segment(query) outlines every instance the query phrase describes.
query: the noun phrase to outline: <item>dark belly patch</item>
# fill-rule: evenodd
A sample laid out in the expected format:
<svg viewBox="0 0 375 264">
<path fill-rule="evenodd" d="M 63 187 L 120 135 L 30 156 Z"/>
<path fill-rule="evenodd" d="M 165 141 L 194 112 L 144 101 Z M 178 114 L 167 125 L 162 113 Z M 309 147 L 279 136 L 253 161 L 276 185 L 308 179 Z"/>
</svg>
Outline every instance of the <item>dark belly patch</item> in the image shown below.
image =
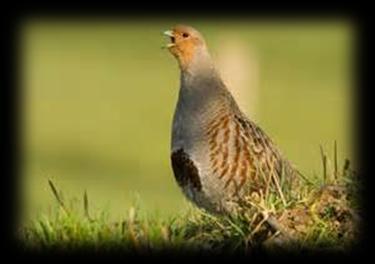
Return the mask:
<svg viewBox="0 0 375 264">
<path fill-rule="evenodd" d="M 179 149 L 173 152 L 171 156 L 172 167 L 176 180 L 181 187 L 186 187 L 184 186 L 190 185 L 198 191 L 201 191 L 202 187 L 199 175 L 198 170 L 191 159 L 190 159 L 189 155 L 185 153 L 183 149 Z"/>
</svg>

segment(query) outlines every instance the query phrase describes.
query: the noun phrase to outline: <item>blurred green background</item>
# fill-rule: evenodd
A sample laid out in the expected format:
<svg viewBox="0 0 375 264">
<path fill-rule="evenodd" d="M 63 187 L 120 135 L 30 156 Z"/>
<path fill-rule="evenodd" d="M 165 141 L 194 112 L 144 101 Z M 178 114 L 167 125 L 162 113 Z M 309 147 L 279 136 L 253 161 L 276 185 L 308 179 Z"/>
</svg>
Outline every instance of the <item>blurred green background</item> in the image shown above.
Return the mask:
<svg viewBox="0 0 375 264">
<path fill-rule="evenodd" d="M 25 21 L 20 30 L 22 59 L 22 100 L 23 150 L 22 179 L 23 219 L 27 219 L 38 213 L 47 213 L 55 202 L 47 183 L 48 178 L 52 179 L 67 199 L 74 197 L 81 200 L 83 192 L 87 190 L 92 210 L 107 209 L 110 217 L 116 219 L 126 215 L 128 207 L 139 197 L 139 203 L 146 213 L 156 212 L 166 216 L 185 210 L 187 204 L 182 194 L 175 183 L 169 160 L 170 132 L 173 113 L 177 98 L 179 82 L 179 71 L 175 59 L 165 50 L 160 47 L 167 41 L 161 33 L 180 21 L 167 20 L 79 21 L 35 20 Z M 353 68 L 352 57 L 354 31 L 351 24 L 345 21 L 327 21 L 227 20 L 213 20 L 186 20 L 182 22 L 192 25 L 202 32 L 215 59 L 220 56 L 222 39 L 234 36 L 256 53 L 259 75 L 259 83 L 256 114 L 251 116 L 273 139 L 302 172 L 309 175 L 321 173 L 319 145 L 323 145 L 331 155 L 334 139 L 338 142 L 340 162 L 346 157 L 353 159 L 353 94 Z"/>
</svg>

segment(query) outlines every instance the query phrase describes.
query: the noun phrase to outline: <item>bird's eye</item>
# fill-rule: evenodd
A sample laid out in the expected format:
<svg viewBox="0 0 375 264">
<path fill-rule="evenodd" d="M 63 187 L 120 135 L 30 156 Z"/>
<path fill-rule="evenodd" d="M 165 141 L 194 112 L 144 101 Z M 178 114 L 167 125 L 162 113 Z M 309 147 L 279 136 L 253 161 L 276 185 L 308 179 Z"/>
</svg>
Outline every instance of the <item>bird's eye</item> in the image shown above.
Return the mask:
<svg viewBox="0 0 375 264">
<path fill-rule="evenodd" d="M 184 33 L 182 34 L 183 38 L 185 38 L 189 37 L 189 34 L 188 33 Z"/>
</svg>

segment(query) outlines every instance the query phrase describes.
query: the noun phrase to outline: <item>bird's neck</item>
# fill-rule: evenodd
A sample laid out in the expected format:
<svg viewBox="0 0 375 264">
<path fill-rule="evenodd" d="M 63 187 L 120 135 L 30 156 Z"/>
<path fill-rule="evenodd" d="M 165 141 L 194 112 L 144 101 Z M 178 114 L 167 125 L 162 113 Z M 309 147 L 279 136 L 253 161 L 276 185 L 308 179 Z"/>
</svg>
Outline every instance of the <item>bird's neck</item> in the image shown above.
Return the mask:
<svg viewBox="0 0 375 264">
<path fill-rule="evenodd" d="M 219 74 L 214 65 L 208 53 L 207 53 L 202 56 L 196 56 L 194 61 L 185 69 L 181 69 L 181 74 L 179 95 L 177 108 L 180 113 L 194 119 L 196 117 L 204 116 L 204 112 L 211 112 L 211 106 L 217 104 L 215 103 L 224 99 L 223 95 L 227 93 L 227 89 L 221 79 Z M 200 118 L 196 119 L 200 121 Z"/>
<path fill-rule="evenodd" d="M 221 79 L 219 74 L 215 67 L 212 59 L 210 55 L 206 49 L 201 49 L 196 51 L 191 60 L 189 64 L 184 67 L 180 67 L 181 73 L 181 88 L 184 89 L 194 90 L 197 89 L 208 89 L 217 88 L 221 86 Z"/>
</svg>

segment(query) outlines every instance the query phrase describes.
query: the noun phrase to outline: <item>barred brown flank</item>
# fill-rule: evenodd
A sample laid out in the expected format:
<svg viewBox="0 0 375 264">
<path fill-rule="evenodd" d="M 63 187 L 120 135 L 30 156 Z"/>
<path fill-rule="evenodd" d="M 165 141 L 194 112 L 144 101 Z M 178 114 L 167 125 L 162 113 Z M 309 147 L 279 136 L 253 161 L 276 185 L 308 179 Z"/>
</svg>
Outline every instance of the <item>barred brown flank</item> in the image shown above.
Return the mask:
<svg viewBox="0 0 375 264">
<path fill-rule="evenodd" d="M 217 143 L 216 138 L 218 134 L 219 131 L 217 129 L 216 131 L 212 137 L 209 142 L 210 146 L 210 150 L 213 151 L 215 151 L 213 150 L 217 147 Z"/>
<path fill-rule="evenodd" d="M 216 173 L 220 167 L 221 166 L 218 166 L 219 159 L 218 158 L 218 154 L 222 151 L 223 147 L 223 144 L 219 144 L 218 147 L 215 152 L 211 152 L 210 157 L 210 161 L 214 163 L 212 163 L 213 172 L 215 175 Z"/>
<path fill-rule="evenodd" d="M 236 189 L 236 186 L 237 188 L 236 183 L 233 179 L 234 178 L 230 178 L 228 179 L 227 180 L 224 185 L 224 189 L 225 189 L 229 186 L 230 182 L 234 182 L 233 183 Z"/>
<path fill-rule="evenodd" d="M 222 106 L 219 110 L 214 113 L 213 118 L 208 124 L 208 126 L 210 126 L 219 121 L 220 120 L 220 116 L 226 111 L 227 111 L 225 107 Z"/>
<path fill-rule="evenodd" d="M 208 123 L 206 127 L 209 129 L 217 122 L 217 119 L 216 118 L 212 118 Z"/>
<path fill-rule="evenodd" d="M 212 161 L 217 159 L 216 158 L 215 152 L 211 152 L 210 155 L 210 162 L 214 162 Z"/>
<path fill-rule="evenodd" d="M 212 136 L 212 137 L 209 142 L 210 146 L 210 160 L 211 162 L 216 161 L 217 163 L 217 155 L 219 154 L 221 146 L 220 148 L 217 143 L 216 138 L 219 132 L 218 128 Z"/>
<path fill-rule="evenodd" d="M 225 120 L 229 120 L 229 115 L 228 114 L 224 114 L 220 119 L 219 123 L 220 122 L 225 122 Z"/>
<path fill-rule="evenodd" d="M 217 158 L 217 156 L 220 152 L 222 148 L 221 144 L 218 149 L 210 154 L 210 159 L 213 159 L 211 161 L 215 158 Z"/>
<path fill-rule="evenodd" d="M 248 137 L 247 139 L 246 135 L 240 134 L 240 137 L 245 147 L 246 146 L 247 146 L 249 142 L 248 141 Z"/>
<path fill-rule="evenodd" d="M 242 168 L 240 172 L 240 177 L 241 179 L 239 184 L 239 188 L 240 188 L 245 184 L 247 176 L 247 172 L 248 166 L 247 167 L 248 162 L 250 167 L 250 157 L 248 157 L 246 156 L 248 149 L 247 151 L 247 147 L 246 143 L 247 143 L 245 138 L 241 136 L 240 139 L 242 142 L 243 147 L 242 156 L 243 160 L 242 161 Z"/>
<path fill-rule="evenodd" d="M 212 143 L 210 140 L 210 152 L 215 151 L 218 146 L 216 141 L 214 140 L 212 140 Z"/>
<path fill-rule="evenodd" d="M 226 115 L 222 115 L 222 117 L 220 112 L 217 117 L 213 118 L 207 125 L 208 130 L 207 133 L 208 134 L 213 133 L 211 132 L 217 130 L 225 119 L 226 117 Z"/>
<path fill-rule="evenodd" d="M 227 128 L 228 125 L 230 120 L 229 121 L 229 116 L 226 115 L 222 122 L 223 122 L 223 127 L 222 125 L 223 129 Z"/>
<path fill-rule="evenodd" d="M 235 163 L 239 163 L 238 162 L 239 155 L 241 151 L 240 136 L 240 128 L 238 123 L 236 123 L 235 132 L 235 144 L 236 156 L 237 154 L 235 161 Z"/>
<path fill-rule="evenodd" d="M 244 158 L 242 161 L 242 168 L 240 172 L 241 182 L 246 180 L 248 167 L 247 165 L 248 161 Z"/>
<path fill-rule="evenodd" d="M 241 151 L 240 143 L 239 140 L 240 140 L 239 133 L 239 126 L 237 122 L 236 124 L 234 138 L 235 136 L 235 156 L 233 161 L 233 165 L 230 174 L 230 178 L 232 178 L 235 176 L 239 163 L 239 158 Z"/>
<path fill-rule="evenodd" d="M 208 122 L 207 127 L 209 128 L 213 126 L 217 123 L 219 123 L 219 121 L 218 117 L 220 117 L 221 113 L 222 115 L 223 109 L 222 109 L 218 111 L 212 119 Z"/>
<path fill-rule="evenodd" d="M 221 146 L 224 147 L 223 153 L 223 157 L 222 162 L 220 166 L 222 168 L 224 168 L 219 177 L 220 178 L 221 178 L 225 175 L 229 168 L 228 167 L 227 161 L 229 153 L 228 145 L 227 143 L 229 139 L 229 136 L 230 130 L 228 126 L 228 122 L 226 122 L 223 127 L 223 129 L 226 129 L 224 133 L 224 137 Z M 228 120 L 229 122 L 229 119 Z"/>
<path fill-rule="evenodd" d="M 227 143 L 229 139 L 229 137 L 230 129 L 228 128 L 224 133 L 223 143 Z"/>
<path fill-rule="evenodd" d="M 212 167 L 215 168 L 216 168 L 218 161 L 217 157 L 216 159 L 213 160 Z"/>
<path fill-rule="evenodd" d="M 215 124 L 210 127 L 208 127 L 208 131 L 206 133 L 207 136 L 212 136 L 212 132 L 213 133 L 217 132 L 219 127 L 220 127 L 221 123 L 219 122 L 215 123 L 213 123 Z"/>
<path fill-rule="evenodd" d="M 229 168 L 228 166 L 226 167 L 224 167 L 224 168 L 220 175 L 219 174 L 219 179 L 221 179 L 227 172 Z"/>
<path fill-rule="evenodd" d="M 250 164 L 251 162 L 251 157 L 248 147 L 245 147 L 244 150 L 245 156 L 245 160 L 248 160 L 249 161 L 249 165 L 252 165 Z"/>
<path fill-rule="evenodd" d="M 228 149 L 228 148 L 227 145 L 223 153 L 223 159 L 220 167 L 224 168 L 223 167 L 227 164 L 228 154 L 229 156 Z"/>
<path fill-rule="evenodd" d="M 213 140 L 216 140 L 216 138 L 219 132 L 219 130 L 217 127 L 215 130 L 211 130 L 213 131 L 211 136 L 211 134 L 210 132 L 211 140 L 215 141 Z M 210 142 L 211 144 L 211 141 Z"/>
</svg>

